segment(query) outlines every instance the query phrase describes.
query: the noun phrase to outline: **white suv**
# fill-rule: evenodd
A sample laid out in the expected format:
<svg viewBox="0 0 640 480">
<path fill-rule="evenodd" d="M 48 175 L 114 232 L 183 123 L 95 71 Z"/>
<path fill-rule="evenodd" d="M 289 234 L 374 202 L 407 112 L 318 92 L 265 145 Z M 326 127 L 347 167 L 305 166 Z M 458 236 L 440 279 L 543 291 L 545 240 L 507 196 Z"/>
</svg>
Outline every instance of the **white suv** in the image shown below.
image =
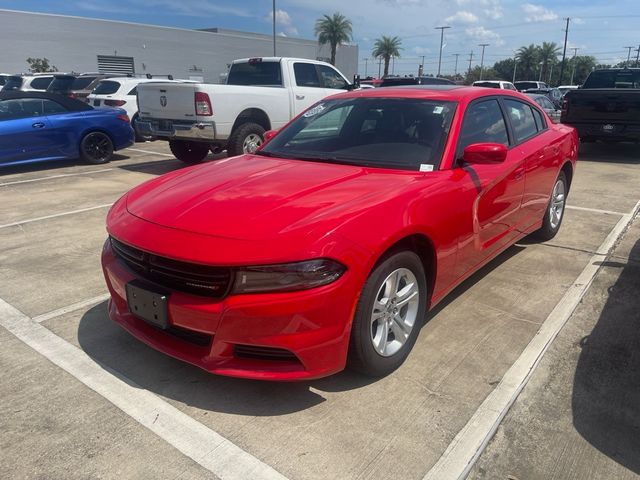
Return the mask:
<svg viewBox="0 0 640 480">
<path fill-rule="evenodd" d="M 516 87 L 512 83 L 507 81 L 495 80 L 482 80 L 473 82 L 472 86 L 477 87 L 481 87 L 499 89 L 506 89 L 510 90 L 517 91 Z"/>
<path fill-rule="evenodd" d="M 100 81 L 86 99 L 87 103 L 95 108 L 107 108 L 114 107 L 124 109 L 131 120 L 131 123 L 136 131 L 134 120 L 138 117 L 137 94 L 137 86 L 142 83 L 156 82 L 160 81 L 165 82 L 169 82 L 170 80 L 156 78 L 154 79 L 135 77 L 115 77 L 106 79 Z M 143 141 L 151 138 L 140 135 L 136 132 L 136 141 Z M 190 82 L 185 80 L 174 80 L 177 82 Z"/>
<path fill-rule="evenodd" d="M 23 75 L 22 80 L 22 85 L 20 90 L 25 91 L 46 91 L 49 85 L 53 80 L 55 75 L 61 74 L 57 72 L 53 73 L 49 72 L 49 73 L 36 74 L 28 75 Z"/>
</svg>

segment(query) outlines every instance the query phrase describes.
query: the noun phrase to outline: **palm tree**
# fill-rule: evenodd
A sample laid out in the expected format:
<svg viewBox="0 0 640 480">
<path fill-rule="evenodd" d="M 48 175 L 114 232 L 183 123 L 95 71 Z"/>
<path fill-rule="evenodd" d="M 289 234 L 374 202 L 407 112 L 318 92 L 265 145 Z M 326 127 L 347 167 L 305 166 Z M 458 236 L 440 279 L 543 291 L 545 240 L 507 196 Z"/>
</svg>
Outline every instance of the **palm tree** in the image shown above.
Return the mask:
<svg viewBox="0 0 640 480">
<path fill-rule="evenodd" d="M 392 37 L 383 36 L 380 38 L 375 40 L 372 55 L 375 58 L 380 58 L 384 59 L 384 77 L 388 75 L 389 64 L 391 57 L 400 57 L 401 43 L 402 43 L 401 39 L 396 36 Z"/>
<path fill-rule="evenodd" d="M 352 37 L 352 25 L 351 21 L 341 14 L 336 12 L 333 16 L 325 15 L 316 21 L 315 28 L 315 34 L 317 35 L 319 44 L 324 45 L 329 43 L 331 50 L 331 56 L 330 63 L 335 66 L 336 49 L 339 44 L 350 41 Z"/>
<path fill-rule="evenodd" d="M 546 77 L 550 64 L 557 63 L 557 58 L 561 50 L 559 46 L 554 42 L 543 42 L 542 46 L 538 47 L 538 57 L 540 62 L 542 62 L 542 72 L 543 78 L 547 78 Z"/>
<path fill-rule="evenodd" d="M 539 48 L 533 44 L 528 45 L 530 46 L 524 46 L 519 48 L 516 55 L 518 66 L 519 77 L 524 79 L 529 80 L 534 78 L 539 60 Z"/>
</svg>

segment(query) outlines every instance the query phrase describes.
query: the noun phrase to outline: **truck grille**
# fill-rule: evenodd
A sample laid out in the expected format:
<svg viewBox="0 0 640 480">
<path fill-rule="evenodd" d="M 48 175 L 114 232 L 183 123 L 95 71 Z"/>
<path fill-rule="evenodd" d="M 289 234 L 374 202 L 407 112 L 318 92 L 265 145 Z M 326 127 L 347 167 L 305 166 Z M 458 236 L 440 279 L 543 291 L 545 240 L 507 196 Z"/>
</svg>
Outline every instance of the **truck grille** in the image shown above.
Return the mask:
<svg viewBox="0 0 640 480">
<path fill-rule="evenodd" d="M 143 278 L 164 287 L 192 294 L 216 298 L 222 298 L 228 293 L 231 283 L 231 268 L 209 266 L 179 261 L 148 253 L 123 243 L 110 236 L 111 247 L 116 257 L 129 268 Z"/>
</svg>

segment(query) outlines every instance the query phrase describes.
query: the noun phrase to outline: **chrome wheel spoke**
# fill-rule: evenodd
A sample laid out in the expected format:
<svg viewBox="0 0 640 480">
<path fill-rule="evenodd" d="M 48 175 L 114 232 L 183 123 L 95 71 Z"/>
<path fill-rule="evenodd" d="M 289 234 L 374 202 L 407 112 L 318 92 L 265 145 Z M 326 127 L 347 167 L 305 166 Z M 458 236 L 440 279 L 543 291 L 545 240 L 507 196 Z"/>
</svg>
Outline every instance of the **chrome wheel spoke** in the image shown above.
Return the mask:
<svg viewBox="0 0 640 480">
<path fill-rule="evenodd" d="M 417 287 L 415 283 L 410 283 L 405 286 L 402 290 L 398 292 L 396 297 L 397 299 L 395 306 L 400 309 L 401 308 L 412 300 L 418 295 L 418 291 Z"/>
</svg>

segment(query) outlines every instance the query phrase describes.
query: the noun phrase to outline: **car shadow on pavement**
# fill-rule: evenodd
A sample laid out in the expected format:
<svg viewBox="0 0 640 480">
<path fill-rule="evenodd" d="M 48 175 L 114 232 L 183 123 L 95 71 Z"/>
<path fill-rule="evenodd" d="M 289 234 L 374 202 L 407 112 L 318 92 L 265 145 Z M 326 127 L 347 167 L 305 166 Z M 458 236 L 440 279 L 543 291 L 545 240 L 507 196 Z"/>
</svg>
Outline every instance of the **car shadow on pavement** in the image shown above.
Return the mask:
<svg viewBox="0 0 640 480">
<path fill-rule="evenodd" d="M 79 160 L 53 160 L 51 161 L 44 161 L 24 164 L 4 166 L 0 168 L 0 176 L 36 172 L 46 170 L 55 173 L 55 170 L 69 167 L 80 166 L 87 167 L 92 165 Z M 114 154 L 111 161 L 127 160 L 132 158 L 128 156 L 119 154 Z M 96 167 L 111 165 L 108 163 L 104 164 L 93 165 Z"/>
<path fill-rule="evenodd" d="M 290 383 L 258 381 L 217 376 L 163 354 L 140 342 L 108 318 L 107 303 L 103 302 L 88 310 L 81 318 L 77 333 L 78 341 L 83 351 L 99 364 L 121 374 L 135 385 L 180 403 L 208 411 L 257 416 L 272 416 L 283 415 L 307 409 L 326 401 L 321 392 L 344 392 L 361 388 L 380 380 L 364 376 L 349 370 L 322 379 Z M 433 310 L 426 315 L 425 323 L 491 271 L 525 248 L 514 245 L 501 254 L 459 286 Z"/>
<path fill-rule="evenodd" d="M 165 159 L 163 160 L 155 160 L 133 164 L 118 165 L 117 167 L 122 170 L 133 172 L 157 175 L 161 175 L 167 173 L 186 167 L 186 164 L 176 159 Z"/>
<path fill-rule="evenodd" d="M 640 240 L 631 251 L 630 259 L 626 265 L 615 261 L 601 263 L 608 268 L 624 268 L 615 284 L 609 288 L 607 301 L 592 332 L 580 341 L 581 350 L 574 379 L 572 399 L 573 424 L 582 437 L 601 452 L 633 472 L 640 474 L 640 259 Z"/>
<path fill-rule="evenodd" d="M 633 143 L 615 143 L 611 144 L 603 143 L 580 143 L 578 158 L 580 162 L 587 161 L 592 161 L 602 163 L 610 163 L 636 165 L 640 163 L 640 145 Z"/>
</svg>

